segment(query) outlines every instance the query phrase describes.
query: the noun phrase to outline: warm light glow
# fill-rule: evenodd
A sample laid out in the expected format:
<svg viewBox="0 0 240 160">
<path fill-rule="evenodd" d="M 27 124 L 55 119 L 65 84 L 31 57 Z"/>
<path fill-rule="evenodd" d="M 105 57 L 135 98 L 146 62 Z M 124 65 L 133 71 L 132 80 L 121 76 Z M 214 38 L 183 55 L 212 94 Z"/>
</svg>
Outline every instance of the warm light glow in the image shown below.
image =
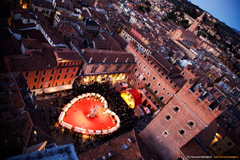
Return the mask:
<svg viewBox="0 0 240 160">
<path fill-rule="evenodd" d="M 218 133 L 215 134 L 218 139 L 222 139 L 222 136 Z"/>
<path fill-rule="evenodd" d="M 121 93 L 121 96 L 128 105 L 130 108 L 135 108 L 135 104 L 134 100 L 132 96 L 129 92 L 125 92 Z"/>
<path fill-rule="evenodd" d="M 27 4 L 25 4 L 21 7 L 24 9 L 27 9 Z"/>
</svg>

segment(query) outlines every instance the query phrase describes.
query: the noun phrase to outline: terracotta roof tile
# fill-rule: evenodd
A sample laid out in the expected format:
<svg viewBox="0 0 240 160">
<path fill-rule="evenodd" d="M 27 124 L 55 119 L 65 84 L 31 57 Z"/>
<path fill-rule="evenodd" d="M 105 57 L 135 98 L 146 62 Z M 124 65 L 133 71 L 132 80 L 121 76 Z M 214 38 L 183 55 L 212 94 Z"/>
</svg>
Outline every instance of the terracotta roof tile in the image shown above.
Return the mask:
<svg viewBox="0 0 240 160">
<path fill-rule="evenodd" d="M 126 133 L 109 141 L 86 152 L 82 154 L 78 155 L 79 159 L 84 160 L 94 160 L 100 157 L 103 157 L 105 154 L 111 152 L 109 151 L 113 151 L 114 153 L 112 157 L 112 159 L 117 160 L 134 160 L 139 159 L 137 158 L 143 159 L 143 158 L 139 149 L 138 143 L 137 141 L 133 142 L 134 143 L 129 142 L 128 139 L 130 136 L 134 138 L 136 140 L 136 138 L 134 130 L 131 131 Z M 123 147 L 124 143 L 125 144 L 129 147 L 128 148 L 126 151 Z"/>
<path fill-rule="evenodd" d="M 184 157 L 193 156 L 208 156 L 200 146 L 192 139 L 193 140 L 191 140 L 181 148 L 180 147 L 181 152 L 186 156 Z M 211 160 L 211 158 L 205 158 L 203 159 L 210 160 Z"/>
<path fill-rule="evenodd" d="M 111 63 L 115 63 L 116 60 L 119 63 L 131 62 L 135 62 L 134 60 L 134 56 L 131 54 L 126 52 L 112 51 L 107 50 L 89 49 L 84 49 L 84 53 L 82 53 L 83 56 L 86 61 L 89 62 L 91 58 L 91 63 L 102 63 L 104 60 L 105 58 L 105 62 Z"/>
<path fill-rule="evenodd" d="M 43 49 L 44 48 L 38 39 L 22 39 L 22 42 L 26 48 L 30 48 L 33 49 L 31 48 L 39 49 Z"/>
<path fill-rule="evenodd" d="M 42 52 L 37 51 L 33 51 L 31 55 L 19 55 L 7 56 L 6 59 L 8 59 L 8 65 L 11 72 L 20 71 L 35 71 L 39 70 L 50 69 L 57 66 L 56 58 L 54 55 L 53 50 L 54 52 L 54 47 L 50 47 L 48 48 L 44 48 Z"/>
</svg>

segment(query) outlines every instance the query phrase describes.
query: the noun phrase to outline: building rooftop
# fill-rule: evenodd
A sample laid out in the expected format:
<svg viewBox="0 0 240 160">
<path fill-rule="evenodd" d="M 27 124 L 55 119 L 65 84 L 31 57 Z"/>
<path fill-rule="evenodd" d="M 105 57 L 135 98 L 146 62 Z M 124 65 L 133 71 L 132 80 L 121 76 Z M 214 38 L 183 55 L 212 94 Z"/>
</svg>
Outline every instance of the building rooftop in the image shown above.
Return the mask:
<svg viewBox="0 0 240 160">
<path fill-rule="evenodd" d="M 91 160 L 96 159 L 102 157 L 107 153 L 111 151 L 115 152 L 112 156 L 112 159 L 116 160 L 120 160 L 124 159 L 129 160 L 133 160 L 140 159 L 149 160 L 153 159 L 153 160 L 157 159 L 156 155 L 150 150 L 140 138 L 136 135 L 134 130 L 131 131 L 126 133 L 107 142 L 88 151 L 79 155 L 78 154 L 79 159 L 84 160 Z M 128 140 L 131 136 L 135 141 L 136 142 L 131 142 Z"/>
<path fill-rule="evenodd" d="M 210 160 L 213 158 L 209 157 L 208 156 L 202 148 L 198 145 L 196 141 L 192 139 L 193 140 L 191 140 L 181 148 L 180 149 L 180 150 L 185 157 L 192 157 L 190 156 L 196 157 L 201 156 L 205 156 L 207 157 L 203 159 Z"/>
<path fill-rule="evenodd" d="M 38 39 L 22 39 L 22 43 L 24 44 L 25 48 L 34 49 L 32 48 L 37 49 L 43 49 L 44 47 L 43 46 Z"/>
<path fill-rule="evenodd" d="M 75 151 L 74 146 L 71 144 L 66 144 L 68 145 L 64 145 L 43 150 L 37 152 L 33 152 L 25 154 L 20 155 L 18 156 L 7 158 L 7 160 L 19 160 L 34 159 L 51 160 L 49 159 L 56 160 L 77 160 L 78 158 Z"/>
<path fill-rule="evenodd" d="M 54 47 L 47 47 L 43 49 L 42 52 L 38 51 L 34 51 L 29 55 L 16 55 L 4 57 L 9 60 L 6 69 L 11 72 L 20 71 L 35 71 L 39 70 L 52 69 L 52 68 L 57 66 L 57 63 L 56 58 L 53 52 L 54 51 Z"/>
<path fill-rule="evenodd" d="M 135 62 L 134 57 L 131 53 L 116 51 L 105 50 L 91 49 L 83 49 L 82 51 L 82 55 L 87 62 L 89 63 L 89 60 L 92 63 L 103 63 L 104 60 L 107 63 L 124 63 L 129 62 L 133 63 Z"/>
</svg>

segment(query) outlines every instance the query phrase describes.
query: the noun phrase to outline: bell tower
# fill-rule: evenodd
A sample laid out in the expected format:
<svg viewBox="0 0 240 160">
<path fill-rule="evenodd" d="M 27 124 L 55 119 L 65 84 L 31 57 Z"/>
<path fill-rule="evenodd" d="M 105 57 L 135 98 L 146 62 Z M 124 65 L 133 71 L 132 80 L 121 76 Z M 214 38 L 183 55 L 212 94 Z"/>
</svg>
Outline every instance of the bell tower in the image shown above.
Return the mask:
<svg viewBox="0 0 240 160">
<path fill-rule="evenodd" d="M 200 17 L 198 17 L 195 21 L 188 29 L 189 31 L 194 32 L 201 22 L 205 14 L 205 12 L 203 12 Z"/>
</svg>

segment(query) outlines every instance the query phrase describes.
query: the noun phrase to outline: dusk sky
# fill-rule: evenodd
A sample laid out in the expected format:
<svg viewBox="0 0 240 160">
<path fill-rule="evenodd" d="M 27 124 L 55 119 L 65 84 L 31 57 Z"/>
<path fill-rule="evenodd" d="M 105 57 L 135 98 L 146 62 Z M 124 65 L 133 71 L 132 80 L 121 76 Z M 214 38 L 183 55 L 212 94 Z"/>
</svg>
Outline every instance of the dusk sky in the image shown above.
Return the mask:
<svg viewBox="0 0 240 160">
<path fill-rule="evenodd" d="M 240 30 L 240 0 L 188 0 L 192 3 L 198 6 L 209 13 L 213 16 L 219 20 L 223 22 L 229 26 L 238 30 L 239 32 Z"/>
</svg>

